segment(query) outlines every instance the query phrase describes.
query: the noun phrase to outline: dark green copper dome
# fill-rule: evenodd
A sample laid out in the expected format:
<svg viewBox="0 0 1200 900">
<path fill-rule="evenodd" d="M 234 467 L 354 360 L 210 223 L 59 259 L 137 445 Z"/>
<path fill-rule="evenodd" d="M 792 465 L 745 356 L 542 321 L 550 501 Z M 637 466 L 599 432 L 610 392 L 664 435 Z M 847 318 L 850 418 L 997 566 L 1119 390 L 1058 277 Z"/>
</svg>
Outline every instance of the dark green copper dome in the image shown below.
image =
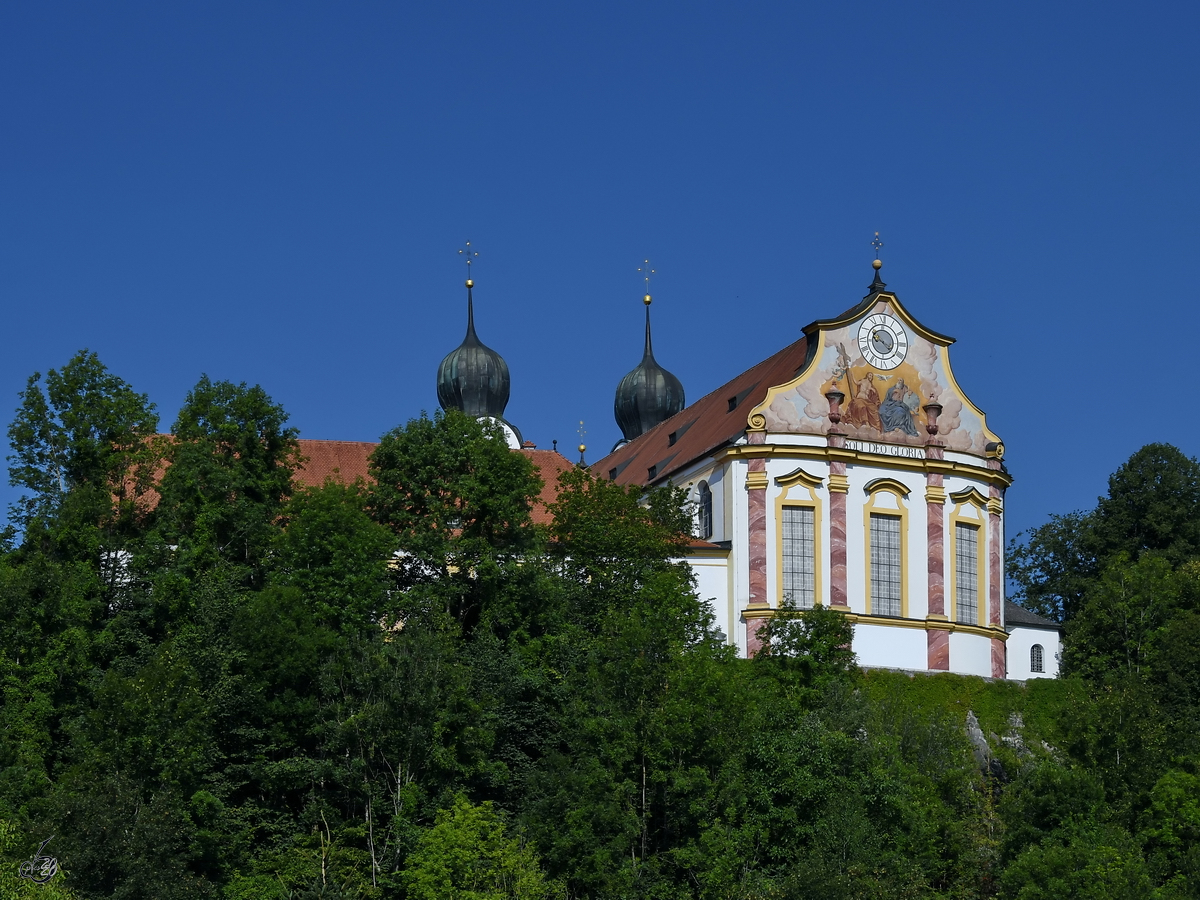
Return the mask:
<svg viewBox="0 0 1200 900">
<path fill-rule="evenodd" d="M 625 376 L 617 387 L 614 404 L 614 415 L 626 441 L 634 439 L 682 410 L 685 405 L 684 389 L 678 378 L 660 366 L 655 359 L 652 350 L 649 306 L 651 297 L 645 296 L 646 310 L 645 345 L 642 362 Z"/>
<path fill-rule="evenodd" d="M 468 319 L 466 336 L 460 346 L 446 356 L 439 365 L 437 380 L 437 394 L 442 409 L 457 409 L 472 417 L 491 417 L 501 420 L 510 395 L 510 378 L 508 366 L 500 355 L 482 343 L 476 335 L 473 318 L 472 282 L 468 279 Z"/>
</svg>

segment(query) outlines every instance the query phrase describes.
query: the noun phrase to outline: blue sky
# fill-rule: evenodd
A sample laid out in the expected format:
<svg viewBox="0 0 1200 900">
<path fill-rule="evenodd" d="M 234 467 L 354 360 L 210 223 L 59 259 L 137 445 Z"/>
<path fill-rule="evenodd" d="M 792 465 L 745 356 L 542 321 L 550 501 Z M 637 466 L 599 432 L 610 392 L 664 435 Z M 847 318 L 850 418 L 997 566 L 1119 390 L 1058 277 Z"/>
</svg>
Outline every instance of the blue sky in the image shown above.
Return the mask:
<svg viewBox="0 0 1200 900">
<path fill-rule="evenodd" d="M 0 353 L 0 418 L 9 419 L 26 378 L 87 347 L 157 404 L 166 430 L 199 375 L 263 384 L 307 437 L 367 440 L 435 405 L 436 364 L 462 339 L 465 301 L 457 249 L 468 238 L 481 253 L 475 272 L 478 332 L 509 361 L 514 389 L 507 416 L 538 446 L 574 446 L 581 418 L 593 461 L 620 437 L 611 412 L 614 387 L 641 354 L 640 260 L 652 258 L 656 355 L 696 399 L 795 338 L 804 324 L 851 307 L 871 280 L 871 236 L 882 232 L 885 280 L 923 324 L 959 339 L 951 353 L 957 378 L 1008 446 L 1010 534 L 1096 500 L 1110 472 L 1143 443 L 1163 440 L 1200 454 L 1196 402 L 1200 315 L 1193 297 L 1199 236 L 1196 4 L 894 3 L 264 4 L 7 3 L 0 10 L 0 289 L 6 334 Z"/>
</svg>

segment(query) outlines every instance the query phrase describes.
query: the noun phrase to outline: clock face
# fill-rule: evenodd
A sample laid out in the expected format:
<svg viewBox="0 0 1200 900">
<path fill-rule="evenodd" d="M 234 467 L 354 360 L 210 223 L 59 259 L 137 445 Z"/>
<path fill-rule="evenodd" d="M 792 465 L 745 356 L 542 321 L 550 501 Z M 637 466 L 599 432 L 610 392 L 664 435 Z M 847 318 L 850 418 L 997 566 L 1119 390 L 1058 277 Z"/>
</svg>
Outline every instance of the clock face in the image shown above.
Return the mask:
<svg viewBox="0 0 1200 900">
<path fill-rule="evenodd" d="M 858 334 L 858 343 L 860 351 L 867 362 L 877 369 L 888 370 L 896 367 L 904 361 L 908 348 L 908 338 L 900 322 L 892 316 L 884 314 L 873 314 L 864 320 L 860 326 Z"/>
</svg>

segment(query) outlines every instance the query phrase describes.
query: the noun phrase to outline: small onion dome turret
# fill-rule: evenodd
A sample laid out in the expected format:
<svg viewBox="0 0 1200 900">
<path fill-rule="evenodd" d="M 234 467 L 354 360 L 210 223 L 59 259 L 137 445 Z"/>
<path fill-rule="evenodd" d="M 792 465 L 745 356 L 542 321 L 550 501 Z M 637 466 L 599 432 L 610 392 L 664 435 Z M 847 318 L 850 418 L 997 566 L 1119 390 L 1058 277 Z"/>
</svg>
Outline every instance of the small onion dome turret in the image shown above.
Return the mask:
<svg viewBox="0 0 1200 900">
<path fill-rule="evenodd" d="M 472 289 L 473 281 L 467 279 L 468 301 L 468 319 L 466 336 L 460 346 L 446 356 L 439 365 L 437 381 L 438 400 L 443 409 L 457 409 L 472 417 L 491 417 L 502 420 L 510 394 L 510 376 L 508 366 L 502 357 L 479 340 L 474 327 Z"/>
<path fill-rule="evenodd" d="M 620 381 L 616 391 L 614 406 L 615 417 L 626 441 L 633 440 L 682 410 L 685 405 L 684 389 L 678 378 L 660 366 L 654 358 L 652 348 L 649 306 L 652 298 L 647 294 L 644 298 L 646 309 L 645 346 L 642 361 Z"/>
</svg>

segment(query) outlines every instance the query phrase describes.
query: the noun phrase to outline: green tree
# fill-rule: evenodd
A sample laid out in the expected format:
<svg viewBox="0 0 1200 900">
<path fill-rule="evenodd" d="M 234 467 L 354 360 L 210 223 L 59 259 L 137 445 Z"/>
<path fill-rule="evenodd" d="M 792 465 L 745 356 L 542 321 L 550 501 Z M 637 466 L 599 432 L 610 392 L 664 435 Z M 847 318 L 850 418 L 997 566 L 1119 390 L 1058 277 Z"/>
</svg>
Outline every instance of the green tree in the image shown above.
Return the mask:
<svg viewBox="0 0 1200 900">
<path fill-rule="evenodd" d="M 1064 639 L 1063 672 L 1097 680 L 1113 677 L 1147 678 L 1158 637 L 1179 608 L 1183 590 L 1182 579 L 1163 557 L 1152 555 L 1144 556 L 1134 563 L 1123 551 L 1115 556 L 1098 579 L 1089 588 L 1079 612 L 1068 622 Z"/>
<path fill-rule="evenodd" d="M 1103 816 L 1104 788 L 1099 779 L 1086 768 L 1046 759 L 1030 764 L 1003 793 L 999 810 L 1005 824 L 1003 855 L 1004 861 L 1010 861 L 1028 848 L 1064 827 L 1094 823 Z"/>
<path fill-rule="evenodd" d="M 170 544 L 178 544 L 180 552 L 194 570 L 224 561 L 252 570 L 261 563 L 274 538 L 276 522 L 292 490 L 292 479 L 300 460 L 296 429 L 286 427 L 287 413 L 258 386 L 212 381 L 205 375 L 189 393 L 173 427 L 168 468 L 161 479 L 158 512 L 164 539 Z"/>
<path fill-rule="evenodd" d="M 1007 572 L 1016 589 L 1014 598 L 1031 609 L 1060 621 L 1068 621 L 1081 610 L 1085 597 L 1113 560 L 1122 554 L 1135 563 L 1147 554 L 1165 559 L 1172 567 L 1200 555 L 1200 463 L 1167 444 L 1148 444 L 1133 454 L 1109 479 L 1108 491 L 1093 510 L 1053 516 L 1048 523 L 1010 541 Z"/>
<path fill-rule="evenodd" d="M 1154 637 L 1150 676 L 1155 695 L 1161 708 L 1169 714 L 1175 731 L 1185 742 L 1200 732 L 1200 611 L 1190 608 L 1178 611 Z M 1195 589 L 1199 567 L 1192 563 L 1178 575 L 1185 583 L 1184 598 Z"/>
<path fill-rule="evenodd" d="M 64 367 L 47 372 L 44 391 L 40 373 L 30 377 L 8 434 L 13 453 L 9 456 L 11 484 L 26 491 L 9 514 L 26 531 L 26 540 L 48 538 L 69 558 L 86 558 L 99 566 L 101 548 L 114 552 L 139 528 L 151 504 L 150 492 L 161 461 L 159 444 L 153 440 L 158 421 L 152 402 L 109 371 L 94 353 L 84 350 L 76 354 Z"/>
<path fill-rule="evenodd" d="M 1149 862 L 1161 881 L 1168 882 L 1179 895 L 1192 897 L 1200 893 L 1200 777 L 1196 773 L 1195 760 L 1191 760 L 1191 770 L 1171 769 L 1160 778 L 1151 794 L 1151 804 L 1145 818 L 1144 835 Z"/>
<path fill-rule="evenodd" d="M 1031 610 L 1060 622 L 1069 620 L 1082 604 L 1084 595 L 1099 574 L 1101 549 L 1094 525 L 1094 513 L 1077 511 L 1062 515 L 1052 515 L 1047 523 L 1027 533 L 1019 534 L 1009 542 L 1007 558 L 1007 573 L 1015 588 L 1013 599 Z"/>
<path fill-rule="evenodd" d="M 528 845 L 506 833 L 505 820 L 488 801 L 476 807 L 460 795 L 454 798 L 452 806 L 439 812 L 435 824 L 422 835 L 414 852 L 409 855 L 404 875 L 409 897 L 418 900 L 540 900 L 561 894 L 561 889 L 545 877 L 536 855 Z"/>
<path fill-rule="evenodd" d="M 299 489 L 282 511 L 282 528 L 276 536 L 271 578 L 274 582 L 298 588 L 320 618 L 327 623 L 352 623 L 358 628 L 371 619 L 377 620 L 384 611 L 390 584 L 389 567 L 396 541 L 390 530 L 373 521 L 366 511 L 368 497 L 364 484 L 346 485 L 328 480 L 323 486 Z"/>
<path fill-rule="evenodd" d="M 1110 826 L 1087 825 L 1061 829 L 1024 852 L 1008 866 L 1001 878 L 1002 896 L 1016 900 L 1144 900 L 1152 895 L 1152 885 L 1138 843 L 1121 829 Z"/>
<path fill-rule="evenodd" d="M 649 578 L 672 569 L 682 572 L 677 561 L 686 546 L 691 523 L 682 503 L 683 492 L 670 486 L 647 492 L 635 486 L 624 487 L 592 476 L 582 469 L 573 469 L 560 474 L 558 495 L 550 507 L 553 516 L 551 553 L 559 562 L 560 570 L 566 580 L 587 594 L 579 599 L 581 612 L 592 604 L 589 597 L 609 608 L 619 608 L 622 597 L 632 599 Z"/>
<path fill-rule="evenodd" d="M 807 610 L 798 608 L 789 598 L 775 613 L 763 628 L 764 646 L 754 659 L 795 668 L 805 684 L 821 686 L 830 679 L 844 678 L 856 669 L 857 659 L 851 648 L 853 636 L 853 626 L 842 612 L 820 605 Z"/>
<path fill-rule="evenodd" d="M 384 435 L 370 460 L 370 472 L 375 481 L 368 506 L 375 519 L 395 532 L 402 553 L 396 564 L 400 587 L 408 591 L 408 601 L 424 608 L 439 606 L 469 632 L 479 620 L 496 585 L 506 579 L 523 558 L 538 546 L 539 538 L 531 517 L 532 504 L 543 486 L 526 455 L 510 452 L 497 426 L 477 421 L 455 410 L 416 419 Z"/>
<path fill-rule="evenodd" d="M 30 841 L 14 823 L 0 819 L 0 900 L 77 900 L 78 895 L 69 885 L 71 881 L 70 874 L 59 864 L 55 873 L 45 883 L 35 883 L 21 874 L 21 863 L 32 861 L 37 854 L 38 842 Z M 57 850 L 52 844 L 45 847 L 41 856 L 56 859 Z M 48 872 L 43 868 L 31 873 L 40 878 L 45 878 Z"/>
<path fill-rule="evenodd" d="M 1102 555 L 1110 557 L 1125 551 L 1135 561 L 1145 554 L 1160 555 L 1174 566 L 1200 555 L 1200 462 L 1168 444 L 1154 443 L 1143 447 L 1132 455 L 1109 479 L 1108 495 L 1098 501 L 1095 525 Z"/>
</svg>

